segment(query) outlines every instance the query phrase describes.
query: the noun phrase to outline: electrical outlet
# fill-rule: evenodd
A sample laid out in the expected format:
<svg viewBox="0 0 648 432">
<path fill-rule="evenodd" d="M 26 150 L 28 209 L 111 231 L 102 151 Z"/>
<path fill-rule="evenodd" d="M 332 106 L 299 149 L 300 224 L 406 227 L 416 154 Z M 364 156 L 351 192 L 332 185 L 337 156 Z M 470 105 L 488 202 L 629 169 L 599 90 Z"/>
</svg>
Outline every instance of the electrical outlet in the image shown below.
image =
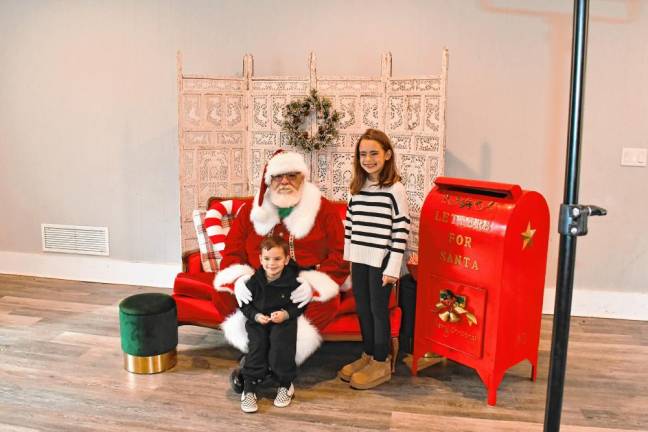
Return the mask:
<svg viewBox="0 0 648 432">
<path fill-rule="evenodd" d="M 623 148 L 622 153 L 621 166 L 625 166 L 646 167 L 647 163 L 648 149 L 644 148 Z"/>
</svg>

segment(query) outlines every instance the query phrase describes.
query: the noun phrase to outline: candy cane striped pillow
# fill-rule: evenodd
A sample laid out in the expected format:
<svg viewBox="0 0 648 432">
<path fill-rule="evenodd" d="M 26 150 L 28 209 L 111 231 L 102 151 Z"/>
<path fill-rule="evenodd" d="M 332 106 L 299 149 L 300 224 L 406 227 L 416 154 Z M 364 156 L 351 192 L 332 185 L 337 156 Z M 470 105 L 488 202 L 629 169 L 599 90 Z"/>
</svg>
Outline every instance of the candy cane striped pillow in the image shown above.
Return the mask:
<svg viewBox="0 0 648 432">
<path fill-rule="evenodd" d="M 215 251 L 219 252 L 223 250 L 225 246 L 225 239 L 227 234 L 234 219 L 246 201 L 235 199 L 222 201 L 214 200 L 210 204 L 205 217 L 204 224 L 208 236 Z"/>
<path fill-rule="evenodd" d="M 199 247 L 201 260 L 203 271 L 208 272 L 214 272 L 218 270 L 219 264 L 221 258 L 219 254 L 213 250 L 213 247 L 210 243 L 204 225 L 205 211 L 197 209 L 193 211 L 193 221 L 196 232 L 197 242 Z"/>
</svg>

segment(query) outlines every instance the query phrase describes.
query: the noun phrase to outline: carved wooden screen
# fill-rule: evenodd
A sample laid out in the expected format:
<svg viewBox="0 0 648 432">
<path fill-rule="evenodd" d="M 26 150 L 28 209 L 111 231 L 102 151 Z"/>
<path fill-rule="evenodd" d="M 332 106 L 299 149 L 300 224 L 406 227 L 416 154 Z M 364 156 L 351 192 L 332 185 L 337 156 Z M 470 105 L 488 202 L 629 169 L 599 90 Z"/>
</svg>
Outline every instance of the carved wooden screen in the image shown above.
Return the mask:
<svg viewBox="0 0 648 432">
<path fill-rule="evenodd" d="M 435 179 L 444 170 L 446 93 L 448 52 L 443 50 L 441 74 L 411 77 L 391 77 L 391 54 L 383 54 L 380 77 L 317 77 L 315 56 L 311 54 L 309 60 L 309 75 L 299 77 L 255 77 L 253 73 L 253 59 L 251 55 L 244 56 L 243 77 L 224 77 L 183 75 L 180 54 L 178 58 L 180 172 L 182 231 L 183 251 L 195 248 L 196 242 L 192 219 L 192 210 L 204 207 L 209 196 L 237 196 L 253 194 L 257 191 L 265 162 L 277 148 L 287 148 L 285 136 L 281 129 L 283 107 L 290 101 L 306 97 L 311 88 L 316 88 L 321 95 L 330 99 L 341 115 L 340 135 L 335 144 L 326 149 L 304 155 L 311 168 L 311 180 L 320 187 L 326 197 L 336 200 L 347 200 L 352 168 L 353 150 L 358 137 L 368 128 L 383 129 L 390 137 L 395 147 L 398 166 L 408 194 L 410 211 L 413 221 L 409 249 L 418 250 L 418 225 L 421 206 Z"/>
</svg>

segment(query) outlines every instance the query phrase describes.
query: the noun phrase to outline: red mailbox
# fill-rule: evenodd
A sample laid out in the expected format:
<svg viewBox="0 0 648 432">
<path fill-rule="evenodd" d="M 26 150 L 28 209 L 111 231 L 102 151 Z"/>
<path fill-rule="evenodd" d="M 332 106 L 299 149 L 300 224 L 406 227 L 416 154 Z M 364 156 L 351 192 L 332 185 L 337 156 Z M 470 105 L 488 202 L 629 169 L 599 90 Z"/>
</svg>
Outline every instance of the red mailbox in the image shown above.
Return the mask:
<svg viewBox="0 0 648 432">
<path fill-rule="evenodd" d="M 549 229 L 549 211 L 545 200 L 539 193 L 523 190 L 517 185 L 443 177 L 439 177 L 424 203 L 420 221 L 418 283 L 412 373 L 416 374 L 418 360 L 427 352 L 433 352 L 475 369 L 487 388 L 489 405 L 495 405 L 497 389 L 507 369 L 525 359 L 532 364 L 531 377 L 535 382 L 536 375 Z"/>
</svg>

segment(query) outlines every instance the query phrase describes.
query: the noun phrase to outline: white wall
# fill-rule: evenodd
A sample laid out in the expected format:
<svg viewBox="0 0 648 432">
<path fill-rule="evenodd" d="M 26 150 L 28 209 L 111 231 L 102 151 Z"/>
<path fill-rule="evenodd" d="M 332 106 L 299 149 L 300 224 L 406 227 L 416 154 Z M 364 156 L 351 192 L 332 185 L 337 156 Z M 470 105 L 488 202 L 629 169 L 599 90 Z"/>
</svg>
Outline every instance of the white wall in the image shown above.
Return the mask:
<svg viewBox="0 0 648 432">
<path fill-rule="evenodd" d="M 555 284 L 558 241 L 556 216 L 563 192 L 571 46 L 571 0 L 535 1 L 530 0 L 312 1 L 15 1 L 0 2 L 0 227 L 0 257 L 11 254 L 12 269 L 0 263 L 0 271 L 11 272 L 25 268 L 17 262 L 40 252 L 40 223 L 108 226 L 111 234 L 111 259 L 129 263 L 173 264 L 168 273 L 174 272 L 180 255 L 175 52 L 183 51 L 185 73 L 241 74 L 243 54 L 250 52 L 255 57 L 255 74 L 305 75 L 309 50 L 317 52 L 319 74 L 379 75 L 381 52 L 392 51 L 394 76 L 439 72 L 442 47 L 450 48 L 446 175 L 516 183 L 544 194 L 551 208 L 553 228 L 546 285 Z M 607 217 L 590 220 L 590 235 L 579 240 L 576 277 L 575 310 L 590 297 L 614 303 L 614 291 L 637 307 L 647 305 L 648 285 L 647 237 L 643 233 L 648 207 L 645 190 L 648 168 L 620 168 L 621 147 L 648 147 L 648 83 L 645 77 L 648 70 L 648 3 L 637 0 L 592 0 L 589 40 L 581 178 L 581 202 L 601 205 L 610 211 Z"/>
</svg>

